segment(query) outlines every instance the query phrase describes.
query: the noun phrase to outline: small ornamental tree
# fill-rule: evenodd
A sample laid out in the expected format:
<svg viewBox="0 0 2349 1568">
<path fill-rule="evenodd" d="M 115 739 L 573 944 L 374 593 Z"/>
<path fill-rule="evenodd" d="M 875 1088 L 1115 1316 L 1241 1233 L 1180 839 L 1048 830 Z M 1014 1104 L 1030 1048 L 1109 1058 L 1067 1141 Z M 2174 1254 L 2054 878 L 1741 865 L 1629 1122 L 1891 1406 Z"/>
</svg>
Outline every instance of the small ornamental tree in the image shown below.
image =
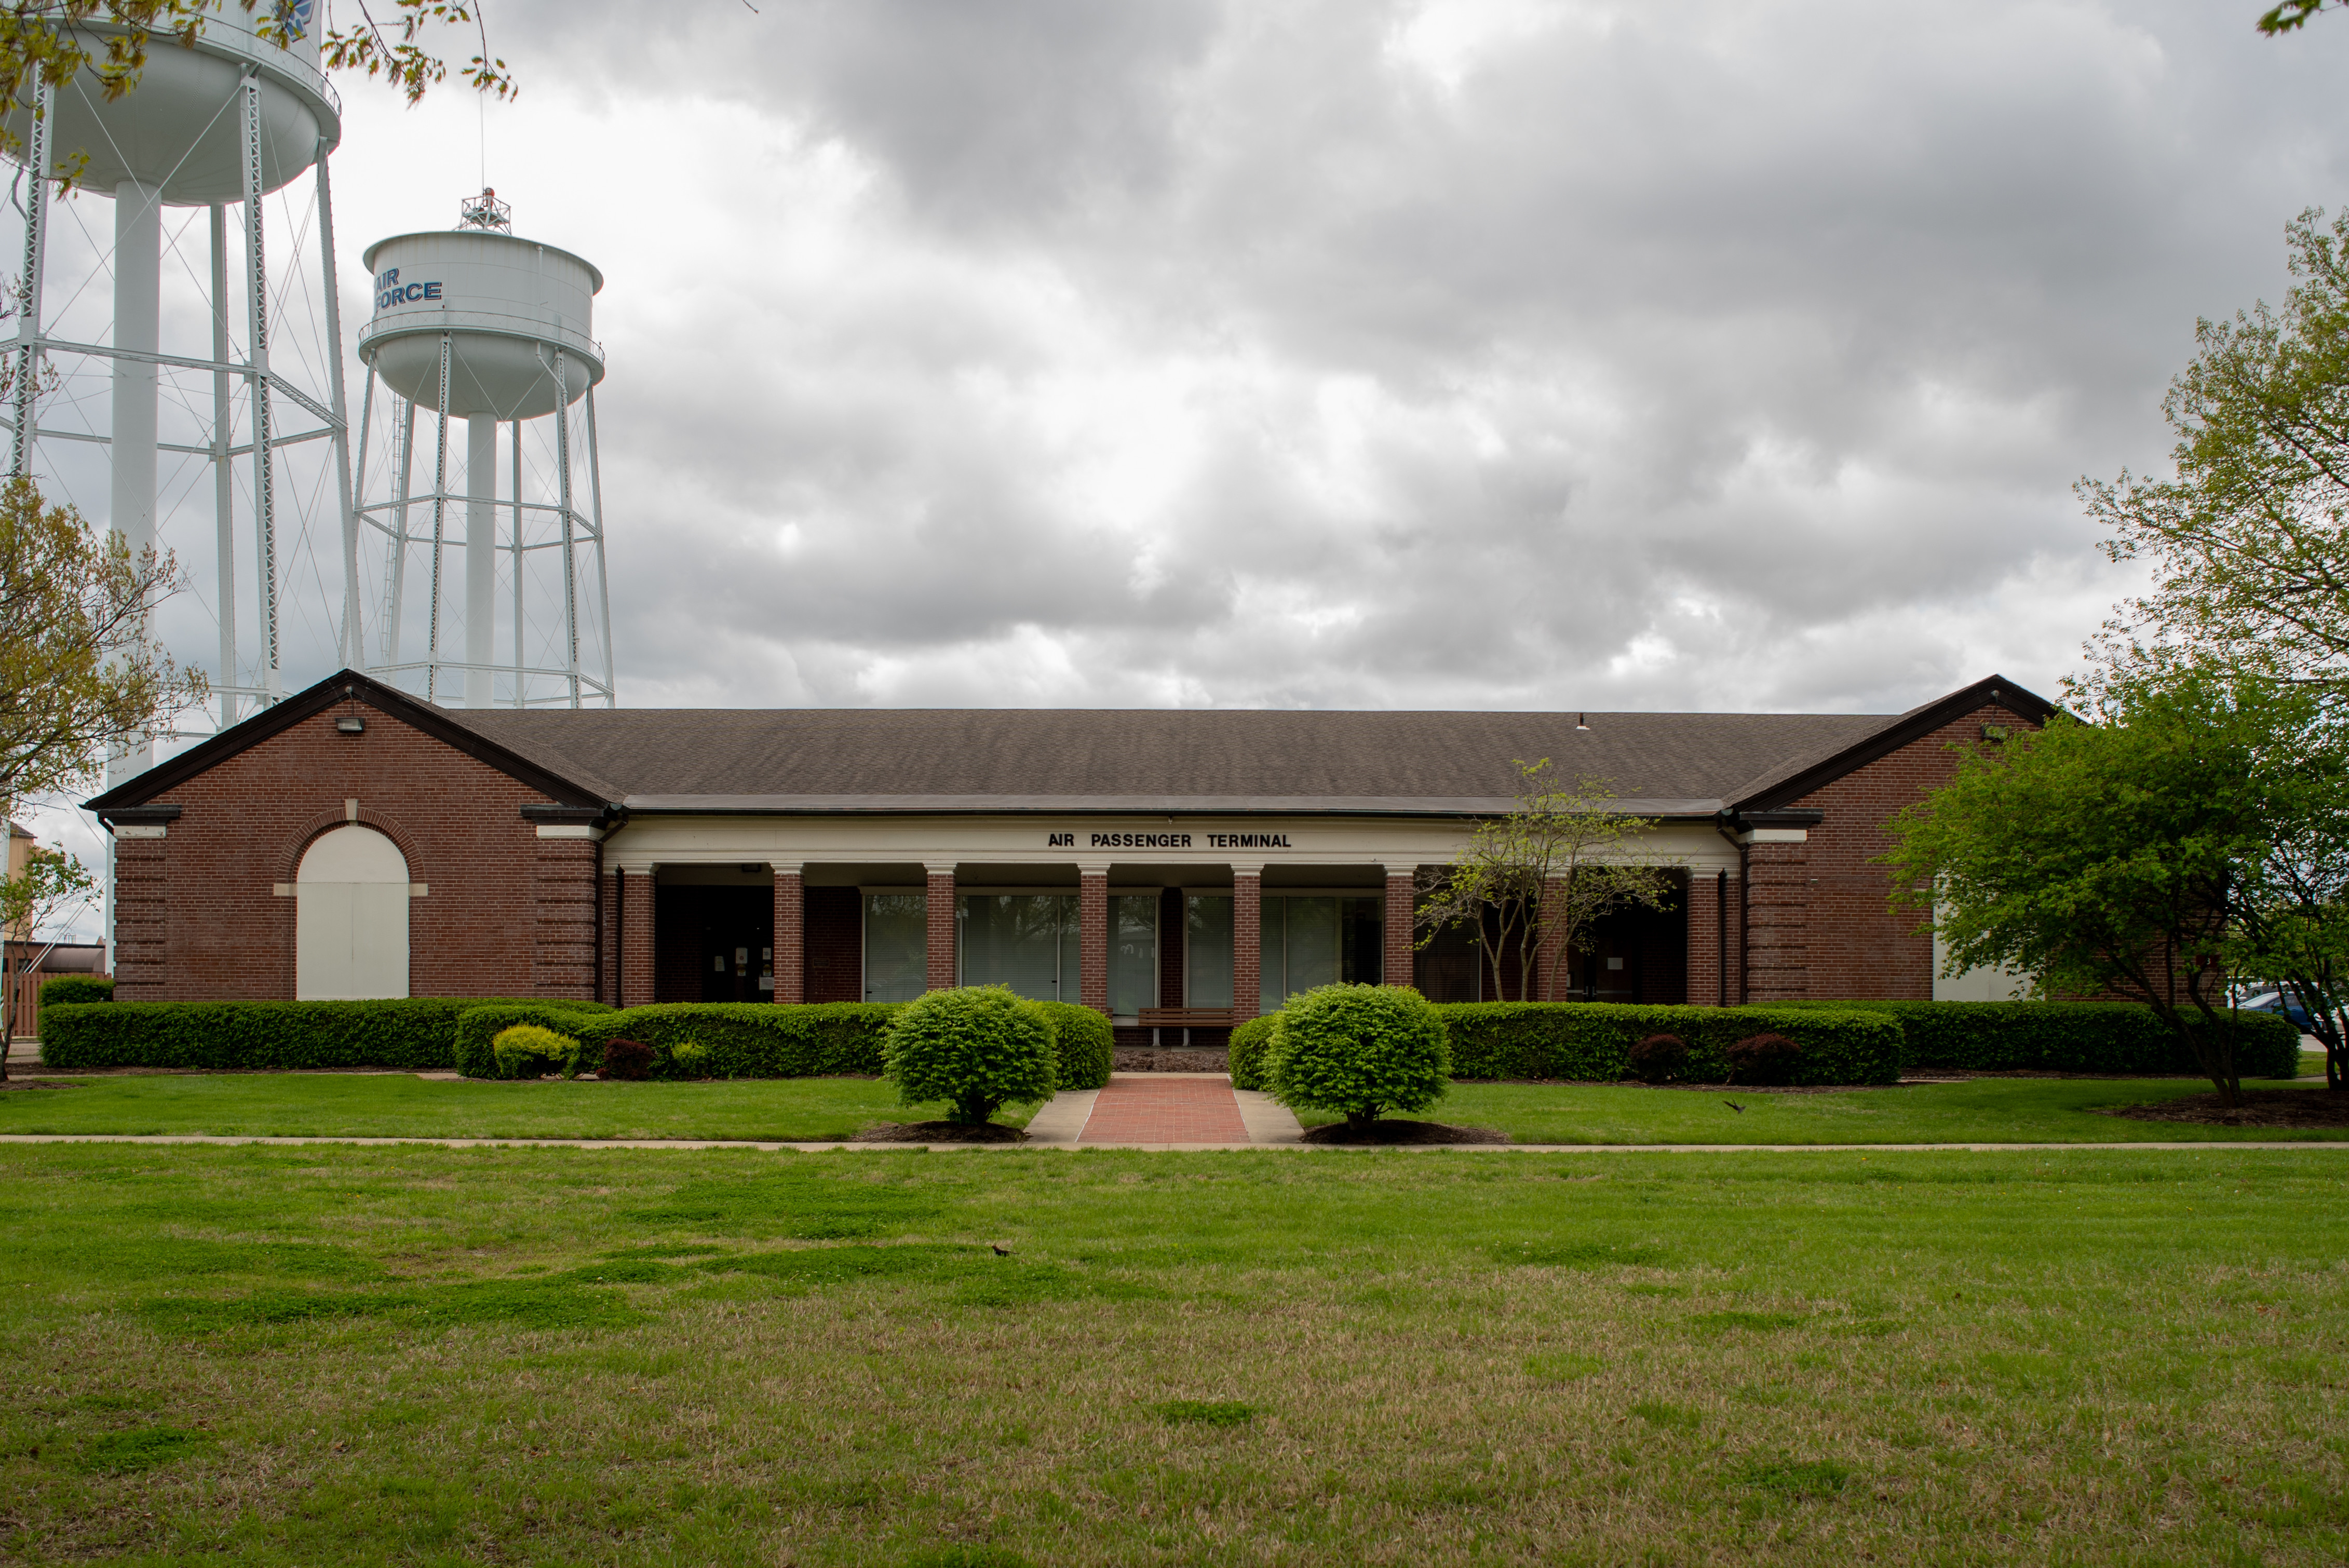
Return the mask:
<svg viewBox="0 0 2349 1568">
<path fill-rule="evenodd" d="M 945 1100 L 950 1121 L 968 1126 L 987 1122 L 1004 1104 L 1039 1101 L 1052 1097 L 1058 1085 L 1053 1027 L 1041 1007 L 1001 985 L 948 989 L 928 993 L 906 1005 L 893 1022 L 885 1045 L 885 1075 L 897 1086 L 901 1103 L 910 1106 Z"/>
<path fill-rule="evenodd" d="M 1351 1125 L 1367 1125 L 1388 1110 L 1418 1111 L 1435 1102 L 1448 1091 L 1450 1062 L 1447 1031 L 1437 1008 L 1414 989 L 1335 984 L 1294 995 L 1277 1016 L 1264 1061 L 1264 1077 L 1278 1101 L 1291 1108 L 1341 1112 Z"/>
</svg>

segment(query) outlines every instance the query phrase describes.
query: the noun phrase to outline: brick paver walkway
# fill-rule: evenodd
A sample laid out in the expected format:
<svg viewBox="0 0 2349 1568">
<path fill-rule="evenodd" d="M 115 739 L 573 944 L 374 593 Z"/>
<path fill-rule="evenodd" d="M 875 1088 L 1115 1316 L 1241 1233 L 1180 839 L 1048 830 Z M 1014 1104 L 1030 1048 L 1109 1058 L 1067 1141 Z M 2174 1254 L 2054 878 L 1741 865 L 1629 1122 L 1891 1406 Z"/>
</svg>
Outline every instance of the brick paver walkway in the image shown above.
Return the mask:
<svg viewBox="0 0 2349 1568">
<path fill-rule="evenodd" d="M 1079 1140 L 1080 1143 L 1248 1143 L 1250 1140 L 1228 1079 L 1221 1076 L 1118 1075 L 1100 1091 Z"/>
</svg>

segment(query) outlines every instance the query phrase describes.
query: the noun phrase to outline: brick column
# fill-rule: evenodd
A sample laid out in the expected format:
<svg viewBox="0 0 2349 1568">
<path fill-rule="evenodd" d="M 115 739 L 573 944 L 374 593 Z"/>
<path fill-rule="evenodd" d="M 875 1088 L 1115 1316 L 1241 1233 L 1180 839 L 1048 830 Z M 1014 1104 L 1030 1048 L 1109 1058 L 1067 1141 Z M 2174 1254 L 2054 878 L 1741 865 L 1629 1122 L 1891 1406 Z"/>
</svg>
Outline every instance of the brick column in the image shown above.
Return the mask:
<svg viewBox="0 0 2349 1568">
<path fill-rule="evenodd" d="M 600 907 L 596 1000 L 610 1003 L 617 994 L 620 962 L 617 939 L 619 898 L 617 876 L 607 872 L 598 875 Z"/>
<path fill-rule="evenodd" d="M 956 878 L 952 864 L 926 866 L 927 932 L 926 988 L 931 991 L 953 988 L 957 983 L 957 952 L 956 921 Z"/>
<path fill-rule="evenodd" d="M 1261 933 L 1262 905 L 1260 868 L 1234 868 L 1233 901 L 1233 1014 L 1236 1024 L 1254 1018 L 1260 1013 L 1262 970 Z"/>
<path fill-rule="evenodd" d="M 1416 865 L 1386 865 L 1383 906 L 1382 984 L 1392 986 L 1410 986 L 1415 983 L 1414 955 Z"/>
<path fill-rule="evenodd" d="M 1745 999 L 1756 1003 L 1804 999 L 1809 996 L 1807 921 L 1810 882 L 1806 842 L 1754 842 L 1747 848 Z"/>
<path fill-rule="evenodd" d="M 656 879 L 650 871 L 621 873 L 618 888 L 621 960 L 619 1000 L 629 1007 L 646 1006 L 656 1000 Z"/>
<path fill-rule="evenodd" d="M 123 1001 L 171 999 L 166 958 L 167 914 L 167 828 L 162 823 L 124 824 L 114 827 L 114 877 L 113 927 L 116 996 Z"/>
<path fill-rule="evenodd" d="M 533 938 L 532 963 L 533 995 L 540 996 L 591 1000 L 594 991 L 596 843 L 588 829 L 542 825 L 536 830 L 533 874 Z"/>
<path fill-rule="evenodd" d="M 803 874 L 800 867 L 775 866 L 773 872 L 771 937 L 774 987 L 771 999 L 777 1004 L 797 1004 L 805 1001 L 806 985 L 805 945 L 805 903 Z"/>
<path fill-rule="evenodd" d="M 1571 956 L 1564 943 L 1568 879 L 1553 876 L 1546 879 L 1539 906 L 1535 958 L 1536 973 L 1528 978 L 1523 993 L 1532 1000 L 1563 1002 L 1575 999 L 1569 986 Z"/>
<path fill-rule="evenodd" d="M 1725 903 L 1732 908 L 1739 892 L 1737 881 L 1711 871 L 1692 870 L 1684 900 L 1687 954 L 1687 1004 L 1710 1006 L 1738 1000 L 1731 965 L 1724 965 L 1724 956 L 1733 956 L 1734 931 L 1730 928 Z"/>
<path fill-rule="evenodd" d="M 1106 864 L 1081 865 L 1078 913 L 1080 931 L 1080 1004 L 1108 1016 L 1110 1010 L 1108 980 L 1109 925 L 1108 869 Z"/>
</svg>

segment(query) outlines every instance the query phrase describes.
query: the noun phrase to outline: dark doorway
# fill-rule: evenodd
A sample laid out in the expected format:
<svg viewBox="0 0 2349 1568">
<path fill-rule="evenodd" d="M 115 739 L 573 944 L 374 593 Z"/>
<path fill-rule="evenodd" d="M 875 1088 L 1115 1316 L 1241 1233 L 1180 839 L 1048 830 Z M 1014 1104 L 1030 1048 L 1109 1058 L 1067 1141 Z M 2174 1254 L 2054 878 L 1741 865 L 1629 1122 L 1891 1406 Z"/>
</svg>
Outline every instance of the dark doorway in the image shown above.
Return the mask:
<svg viewBox="0 0 2349 1568">
<path fill-rule="evenodd" d="M 1658 1005 L 1687 1003 L 1686 872 L 1674 872 L 1672 887 L 1661 907 L 1621 910 L 1596 921 L 1586 944 L 1574 954 L 1569 966 L 1573 994 L 1558 999 Z"/>
<path fill-rule="evenodd" d="M 772 889 L 763 886 L 677 885 L 658 887 L 656 928 L 658 1001 L 763 1002 L 772 1001 Z"/>
</svg>

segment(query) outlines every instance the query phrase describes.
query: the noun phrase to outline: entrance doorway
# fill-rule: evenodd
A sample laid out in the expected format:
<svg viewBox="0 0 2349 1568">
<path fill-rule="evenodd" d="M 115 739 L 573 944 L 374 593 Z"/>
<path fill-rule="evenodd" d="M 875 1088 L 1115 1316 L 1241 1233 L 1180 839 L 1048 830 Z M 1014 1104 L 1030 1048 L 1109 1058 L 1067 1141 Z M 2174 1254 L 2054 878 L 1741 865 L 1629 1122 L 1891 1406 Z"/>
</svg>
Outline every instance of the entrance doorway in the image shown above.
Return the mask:
<svg viewBox="0 0 2349 1568">
<path fill-rule="evenodd" d="M 771 886 L 664 885 L 657 889 L 656 922 L 657 999 L 665 1002 L 769 1002 L 773 1000 L 772 893 Z"/>
</svg>

